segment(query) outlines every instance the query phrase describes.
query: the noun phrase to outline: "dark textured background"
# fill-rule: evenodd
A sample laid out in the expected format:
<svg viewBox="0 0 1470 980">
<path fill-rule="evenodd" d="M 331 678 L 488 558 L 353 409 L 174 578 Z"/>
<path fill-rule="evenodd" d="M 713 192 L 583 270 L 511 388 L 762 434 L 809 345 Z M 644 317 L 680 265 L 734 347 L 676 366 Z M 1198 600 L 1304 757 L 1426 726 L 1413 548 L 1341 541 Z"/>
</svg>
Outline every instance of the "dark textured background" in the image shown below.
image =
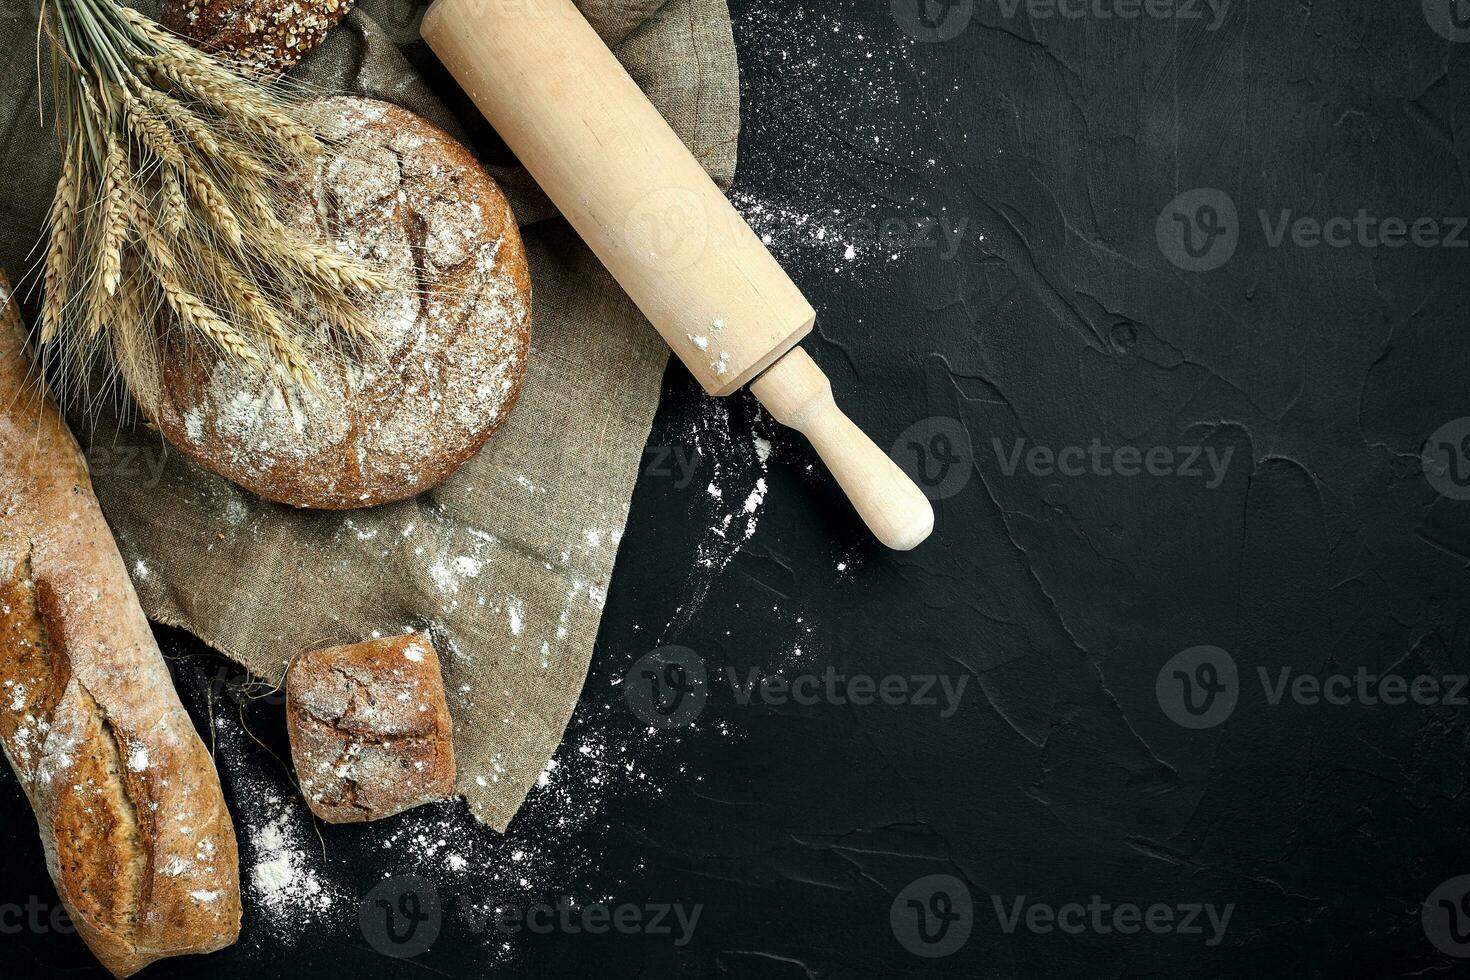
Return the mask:
<svg viewBox="0 0 1470 980">
<path fill-rule="evenodd" d="M 953 254 L 907 231 L 880 245 L 848 223 L 859 257 L 851 262 L 798 221 L 775 221 L 771 238 L 822 314 L 811 348 L 861 425 L 936 476 L 952 467 L 933 540 L 907 556 L 876 548 L 796 442 L 777 432 L 760 527 L 723 571 L 690 574 L 708 530 L 703 471 L 685 486 L 657 461 L 708 448 L 708 407 L 682 369 L 673 368 L 622 547 L 588 687 L 567 742 L 616 746 L 638 774 L 599 783 L 597 816 L 564 830 L 536 795 L 495 852 L 553 842 L 534 887 L 507 902 L 581 898 L 704 905 L 692 943 L 645 935 L 513 937 L 506 948 L 447 917 L 438 943 L 408 964 L 369 949 L 351 908 L 294 942 L 278 942 L 250 918 L 241 945 L 208 960 L 156 966 L 154 976 L 1232 976 L 1455 975 L 1465 967 L 1430 944 L 1419 909 L 1438 884 L 1470 871 L 1465 705 L 1269 703 L 1257 673 L 1456 675 L 1470 671 L 1470 503 L 1439 494 L 1421 470 L 1421 445 L 1439 427 L 1470 414 L 1470 253 L 1459 247 L 1271 246 L 1258 214 L 1445 219 L 1470 212 L 1470 46 L 1436 35 L 1417 2 L 1234 3 L 1211 31 L 1205 18 L 1007 17 L 997 0 L 936 2 L 930 13 L 964 29 L 948 40 L 914 42 L 910 0 L 735 0 L 746 102 L 738 192 L 746 206 L 912 224 L 928 214 L 965 229 Z M 668 642 L 694 649 L 708 666 L 969 677 L 959 711 L 884 705 L 740 706 L 717 676 L 695 728 L 649 734 L 624 706 L 617 682 L 637 658 Z M 1004 932 L 993 904 L 1087 902 L 1094 894 L 1107 903 L 1234 905 L 1225 935 Z M 1232 460 L 1218 487 L 1188 476 L 1044 475 L 1002 465 L 1018 438 L 1039 446 L 1208 447 Z M 954 875 L 974 901 L 969 942 L 945 959 L 919 958 L 902 947 L 889 908 L 913 880 Z M 1179 269 L 1155 235 L 1165 205 L 1196 187 L 1224 192 L 1238 212 L 1236 252 L 1209 272 Z M 1175 723 L 1154 684 L 1174 655 L 1201 644 L 1223 649 L 1239 672 L 1234 713 L 1199 731 Z M 27 810 L 9 773 L 0 778 L 0 820 L 17 838 L 0 856 L 5 901 L 53 901 Z M 89 971 L 76 938 L 23 929 L 0 936 L 8 967 L 25 975 Z M 383 873 L 366 831 L 332 830 L 331 873 L 364 893 Z M 207 653 L 167 634 L 187 701 L 201 708 Z M 285 778 L 262 748 L 220 759 L 233 793 L 244 770 Z M 246 710 L 250 728 L 280 751 L 280 708 L 264 701 Z M 730 405 L 734 431 L 771 430 L 743 395 Z M 1217 192 L 1173 209 L 1203 222 Z"/>
</svg>

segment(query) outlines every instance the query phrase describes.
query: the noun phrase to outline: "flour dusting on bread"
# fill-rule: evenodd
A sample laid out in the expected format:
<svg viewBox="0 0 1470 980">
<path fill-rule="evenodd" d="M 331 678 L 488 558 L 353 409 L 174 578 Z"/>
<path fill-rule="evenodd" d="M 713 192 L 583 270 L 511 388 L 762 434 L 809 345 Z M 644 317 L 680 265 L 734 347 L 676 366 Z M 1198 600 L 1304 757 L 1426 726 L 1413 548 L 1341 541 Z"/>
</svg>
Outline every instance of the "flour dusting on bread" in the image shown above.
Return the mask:
<svg viewBox="0 0 1470 980">
<path fill-rule="evenodd" d="M 374 505 L 418 494 L 444 480 L 500 427 L 518 397 L 529 345 L 530 289 L 525 253 L 507 201 L 463 148 L 413 114 L 382 102 L 338 96 L 312 104 L 310 121 L 333 143 L 292 221 L 299 229 L 326 238 L 343 254 L 366 259 L 387 272 L 396 288 L 371 298 L 366 310 L 376 332 L 376 347 L 348 350 L 334 340 L 327 318 L 309 302 L 301 305 L 302 325 L 323 341 L 310 357 L 322 385 L 312 391 L 279 373 L 267 374 L 210 351 L 179 351 L 155 405 L 142 393 L 143 409 L 171 441 L 196 460 L 265 498 L 299 506 L 339 509 Z"/>
</svg>

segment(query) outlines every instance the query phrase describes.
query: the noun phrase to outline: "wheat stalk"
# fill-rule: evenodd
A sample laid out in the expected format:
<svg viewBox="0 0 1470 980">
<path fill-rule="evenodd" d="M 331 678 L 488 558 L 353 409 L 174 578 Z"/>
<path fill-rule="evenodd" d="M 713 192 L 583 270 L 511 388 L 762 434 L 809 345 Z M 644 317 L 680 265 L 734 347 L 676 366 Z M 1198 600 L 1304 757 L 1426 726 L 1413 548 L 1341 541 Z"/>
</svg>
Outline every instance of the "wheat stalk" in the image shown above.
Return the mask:
<svg viewBox="0 0 1470 980">
<path fill-rule="evenodd" d="M 377 339 L 365 306 L 372 295 L 391 288 L 387 275 L 287 225 L 284 219 L 313 175 L 324 146 L 291 98 L 266 89 L 115 0 L 41 0 L 53 71 L 63 168 L 49 214 L 41 340 L 84 360 L 94 337 L 107 337 L 115 364 L 140 377 L 157 379 L 175 345 L 198 339 L 250 368 L 279 368 L 299 385 L 314 387 L 313 356 L 325 355 L 326 324 L 355 339 Z"/>
</svg>

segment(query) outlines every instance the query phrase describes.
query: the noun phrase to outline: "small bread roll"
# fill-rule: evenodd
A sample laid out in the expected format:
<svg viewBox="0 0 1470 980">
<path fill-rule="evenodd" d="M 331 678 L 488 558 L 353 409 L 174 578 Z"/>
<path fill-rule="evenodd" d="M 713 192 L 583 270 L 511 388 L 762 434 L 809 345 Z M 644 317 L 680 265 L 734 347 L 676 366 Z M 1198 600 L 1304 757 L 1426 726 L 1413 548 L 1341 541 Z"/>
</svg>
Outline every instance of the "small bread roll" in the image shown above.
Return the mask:
<svg viewBox="0 0 1470 980">
<path fill-rule="evenodd" d="M 286 681 L 288 729 L 296 772 L 308 806 L 322 820 L 332 823 L 366 822 L 453 795 L 456 775 L 451 726 L 438 656 L 430 638 L 421 632 L 409 634 L 305 652 L 291 665 Z"/>
</svg>

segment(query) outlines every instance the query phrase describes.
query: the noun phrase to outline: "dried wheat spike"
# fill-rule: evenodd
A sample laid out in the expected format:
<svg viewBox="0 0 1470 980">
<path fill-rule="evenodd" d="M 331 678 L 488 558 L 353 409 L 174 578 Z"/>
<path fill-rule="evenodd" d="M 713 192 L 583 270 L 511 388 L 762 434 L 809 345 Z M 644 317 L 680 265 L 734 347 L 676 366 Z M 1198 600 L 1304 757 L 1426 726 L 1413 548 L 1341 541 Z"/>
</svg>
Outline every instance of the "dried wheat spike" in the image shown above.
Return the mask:
<svg viewBox="0 0 1470 980">
<path fill-rule="evenodd" d="M 299 152 L 312 156 L 321 152 L 321 143 L 311 131 L 280 111 L 263 102 L 256 91 L 242 81 L 212 67 L 177 64 L 165 58 L 156 56 L 139 59 L 139 64 L 156 79 L 217 109 L 223 114 L 238 118 L 262 135 L 292 146 Z"/>
<path fill-rule="evenodd" d="M 144 147 L 166 165 L 177 170 L 183 170 L 185 165 L 182 153 L 167 124 L 150 110 L 133 94 L 119 87 L 115 91 L 123 106 L 124 115 L 129 131 L 140 146 Z"/>
<path fill-rule="evenodd" d="M 182 185 L 176 172 L 168 171 L 161 176 L 161 189 L 162 211 L 165 231 L 172 237 L 177 237 L 182 233 L 187 223 L 189 209 Z"/>
<path fill-rule="evenodd" d="M 103 288 L 109 296 L 115 296 L 121 279 L 121 251 L 128 225 L 124 204 L 129 184 L 126 152 L 115 135 L 109 131 L 106 140 L 106 155 L 103 163 L 105 172 L 99 204 L 101 208 L 98 270 Z"/>
<path fill-rule="evenodd" d="M 41 341 L 44 345 L 54 338 L 60 328 L 69 285 L 65 271 L 73 266 L 76 247 L 76 223 L 80 181 L 78 153 L 71 153 L 66 156 L 49 216 L 50 238 L 44 281 L 45 297 L 41 315 L 42 328 Z"/>
<path fill-rule="evenodd" d="M 189 192 L 211 226 L 237 249 L 243 243 L 243 231 L 227 200 L 209 177 L 194 168 L 184 171 L 185 182 Z"/>
<path fill-rule="evenodd" d="M 166 302 L 183 321 L 201 332 L 217 344 L 225 353 L 239 358 L 256 368 L 264 368 L 264 363 L 258 354 L 240 334 L 198 297 L 184 289 L 173 276 L 171 271 L 161 267 L 157 270 L 161 289 Z"/>
</svg>

